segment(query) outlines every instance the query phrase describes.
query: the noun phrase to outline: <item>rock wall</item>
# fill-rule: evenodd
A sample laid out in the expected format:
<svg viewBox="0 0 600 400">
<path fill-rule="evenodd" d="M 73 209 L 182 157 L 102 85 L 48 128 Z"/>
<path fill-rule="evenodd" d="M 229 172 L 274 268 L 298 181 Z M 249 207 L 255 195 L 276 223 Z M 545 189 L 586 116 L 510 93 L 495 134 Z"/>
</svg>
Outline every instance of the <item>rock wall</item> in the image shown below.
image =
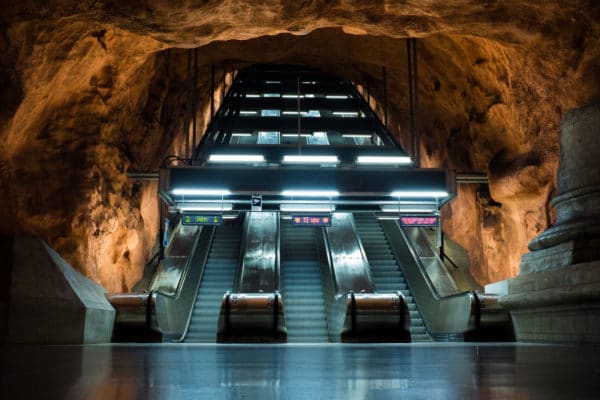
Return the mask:
<svg viewBox="0 0 600 400">
<path fill-rule="evenodd" d="M 220 100 L 222 74 L 230 84 L 232 68 L 256 62 L 298 62 L 320 67 L 359 84 L 369 92 L 372 106 L 382 115 L 381 65 L 387 67 L 389 128 L 403 144 L 408 144 L 408 110 L 405 36 L 418 36 L 422 166 L 452 167 L 460 172 L 488 172 L 490 186 L 461 185 L 458 197 L 444 212 L 444 230 L 469 251 L 472 273 L 483 284 L 516 275 L 521 254 L 526 253 L 526 244 L 553 220 L 548 202 L 555 190 L 560 116 L 567 110 L 600 97 L 599 7 L 595 1 L 433 1 L 429 2 L 345 1 L 264 1 L 259 4 L 230 1 L 192 3 L 179 1 L 107 1 L 78 3 L 56 0 L 44 3 L 26 0 L 4 4 L 0 24 L 0 183 L 0 233 L 37 234 L 50 243 L 70 264 L 111 291 L 128 291 L 139 278 L 157 236 L 158 210 L 155 184 L 129 180 L 126 171 L 155 171 L 169 153 L 183 155 L 187 48 L 199 47 L 198 132 L 202 132 L 209 118 L 210 66 L 216 64 L 219 87 L 213 95 Z"/>
</svg>

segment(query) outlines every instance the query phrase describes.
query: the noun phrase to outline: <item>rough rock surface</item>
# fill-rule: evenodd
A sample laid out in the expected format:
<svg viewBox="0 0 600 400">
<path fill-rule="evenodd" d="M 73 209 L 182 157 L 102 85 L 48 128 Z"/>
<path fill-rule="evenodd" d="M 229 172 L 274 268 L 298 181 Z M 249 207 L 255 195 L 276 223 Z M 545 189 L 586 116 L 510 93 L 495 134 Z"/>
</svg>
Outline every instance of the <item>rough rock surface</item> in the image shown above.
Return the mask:
<svg viewBox="0 0 600 400">
<path fill-rule="evenodd" d="M 368 88 L 372 106 L 382 113 L 381 65 L 387 67 L 390 128 L 403 144 L 408 142 L 408 116 L 405 37 L 419 37 L 419 81 L 422 165 L 449 167 L 461 172 L 487 172 L 490 186 L 461 185 L 457 199 L 445 210 L 444 231 L 469 251 L 473 275 L 482 284 L 517 275 L 520 256 L 527 251 L 526 244 L 553 220 L 548 203 L 555 191 L 560 117 L 568 109 L 583 105 L 600 96 L 600 7 L 595 0 L 497 1 L 267 1 L 86 1 L 51 0 L 46 2 L 2 0 L 0 22 L 0 209 L 0 233 L 27 233 L 41 236 L 79 270 L 112 291 L 128 291 L 139 278 L 157 235 L 158 209 L 155 184 L 129 181 L 125 172 L 156 170 L 167 154 L 182 154 L 184 136 L 186 48 L 200 48 L 198 129 L 201 133 L 208 120 L 210 65 L 216 64 L 219 80 L 224 71 L 230 83 L 232 68 L 255 62 L 297 62 L 321 67 Z M 221 87 L 213 95 L 219 100 Z"/>
</svg>

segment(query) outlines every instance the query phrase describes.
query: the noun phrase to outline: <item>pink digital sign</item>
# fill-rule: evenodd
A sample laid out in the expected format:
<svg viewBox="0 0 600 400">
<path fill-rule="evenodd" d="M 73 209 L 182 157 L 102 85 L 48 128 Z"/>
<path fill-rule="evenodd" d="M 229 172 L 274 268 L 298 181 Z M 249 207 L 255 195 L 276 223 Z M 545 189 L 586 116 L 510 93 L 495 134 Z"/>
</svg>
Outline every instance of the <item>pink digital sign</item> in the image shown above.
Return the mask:
<svg viewBox="0 0 600 400">
<path fill-rule="evenodd" d="M 402 226 L 411 227 L 437 227 L 439 223 L 439 218 L 436 216 L 400 216 L 400 222 Z"/>
</svg>

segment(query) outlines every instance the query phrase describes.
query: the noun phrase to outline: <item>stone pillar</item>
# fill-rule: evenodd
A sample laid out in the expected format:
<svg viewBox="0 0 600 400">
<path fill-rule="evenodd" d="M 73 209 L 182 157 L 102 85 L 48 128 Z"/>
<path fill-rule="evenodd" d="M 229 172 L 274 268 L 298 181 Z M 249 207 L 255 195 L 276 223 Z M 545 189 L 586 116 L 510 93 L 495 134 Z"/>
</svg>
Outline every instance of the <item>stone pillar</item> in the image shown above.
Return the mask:
<svg viewBox="0 0 600 400">
<path fill-rule="evenodd" d="M 528 246 L 531 252 L 523 256 L 521 266 L 521 274 L 560 267 L 591 261 L 600 260 L 600 103 L 568 112 L 561 123 L 561 151 L 558 175 L 558 195 L 550 202 L 557 212 L 557 219 L 555 225 L 545 231 L 532 241 Z"/>
<path fill-rule="evenodd" d="M 561 124 L 561 151 L 558 175 L 558 193 L 551 203 L 558 213 L 556 223 L 533 240 L 528 246 L 531 251 L 522 257 L 519 276 L 509 282 L 509 294 L 501 299 L 502 303 L 510 309 L 518 340 L 525 341 L 560 342 L 600 342 L 600 103 L 567 112 Z"/>
</svg>

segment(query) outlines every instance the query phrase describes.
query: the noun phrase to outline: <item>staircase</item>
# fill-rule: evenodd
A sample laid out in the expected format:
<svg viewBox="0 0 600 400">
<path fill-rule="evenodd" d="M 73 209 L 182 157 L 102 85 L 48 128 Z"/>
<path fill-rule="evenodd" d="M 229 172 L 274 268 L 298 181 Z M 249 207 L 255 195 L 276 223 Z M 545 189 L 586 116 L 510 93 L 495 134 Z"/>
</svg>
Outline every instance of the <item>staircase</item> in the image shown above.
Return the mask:
<svg viewBox="0 0 600 400">
<path fill-rule="evenodd" d="M 214 235 L 212 244 L 196 299 L 186 337 L 184 342 L 215 342 L 219 312 L 223 296 L 226 291 L 233 289 L 234 276 L 238 263 L 242 230 L 241 225 L 223 225 L 217 227 Z"/>
<path fill-rule="evenodd" d="M 316 247 L 316 227 L 295 227 L 289 224 L 281 224 L 282 234 L 282 263 L 281 268 L 283 280 L 283 299 L 285 310 L 288 342 L 307 342 L 312 343 L 329 341 L 328 336 L 319 262 Z"/>
<path fill-rule="evenodd" d="M 410 324 L 411 342 L 427 342 L 432 340 L 426 329 L 422 318 L 399 266 L 390 248 L 386 237 L 377 219 L 369 214 L 354 214 L 358 233 L 360 237 L 371 269 L 376 291 L 382 293 L 400 290 L 405 297 L 409 309 L 411 322 Z"/>
</svg>

